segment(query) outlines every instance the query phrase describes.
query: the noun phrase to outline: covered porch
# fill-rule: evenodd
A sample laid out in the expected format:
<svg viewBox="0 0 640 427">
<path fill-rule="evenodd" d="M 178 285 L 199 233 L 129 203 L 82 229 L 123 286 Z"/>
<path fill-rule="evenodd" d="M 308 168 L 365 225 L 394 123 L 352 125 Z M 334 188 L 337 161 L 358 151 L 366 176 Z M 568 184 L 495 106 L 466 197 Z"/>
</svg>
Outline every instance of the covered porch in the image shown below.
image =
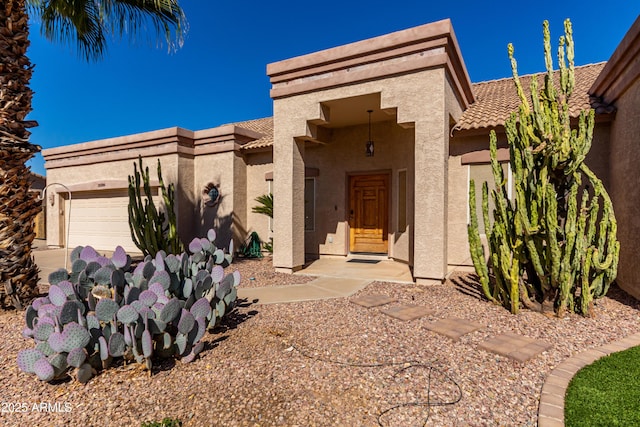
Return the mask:
<svg viewBox="0 0 640 427">
<path fill-rule="evenodd" d="M 272 84 L 271 95 L 274 101 L 273 191 L 274 195 L 274 267 L 280 272 L 295 272 L 304 266 L 305 255 L 345 257 L 363 253 L 371 253 L 412 266 L 414 281 L 443 280 L 447 272 L 447 166 L 450 128 L 472 100 L 470 84 L 449 20 L 445 20 L 415 28 L 271 64 L 267 68 Z"/>
</svg>

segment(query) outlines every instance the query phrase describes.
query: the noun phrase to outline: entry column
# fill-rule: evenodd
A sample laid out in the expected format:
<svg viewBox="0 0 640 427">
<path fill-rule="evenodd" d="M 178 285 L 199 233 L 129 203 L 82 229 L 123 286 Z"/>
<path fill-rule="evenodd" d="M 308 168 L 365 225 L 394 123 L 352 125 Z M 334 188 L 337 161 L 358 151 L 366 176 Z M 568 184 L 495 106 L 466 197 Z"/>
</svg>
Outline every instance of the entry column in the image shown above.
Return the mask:
<svg viewBox="0 0 640 427">
<path fill-rule="evenodd" d="M 273 154 L 274 176 L 274 214 L 273 223 L 274 227 L 273 258 L 273 264 L 276 271 L 290 273 L 295 272 L 303 267 L 305 255 L 304 230 L 304 187 L 305 183 L 304 142 L 295 138 L 296 132 L 291 119 L 285 114 L 280 115 L 274 110 L 274 139 Z"/>
<path fill-rule="evenodd" d="M 447 271 L 447 171 L 448 140 L 442 112 L 431 112 L 415 122 L 415 135 L 414 220 L 414 277 L 418 283 L 444 279 Z"/>
</svg>

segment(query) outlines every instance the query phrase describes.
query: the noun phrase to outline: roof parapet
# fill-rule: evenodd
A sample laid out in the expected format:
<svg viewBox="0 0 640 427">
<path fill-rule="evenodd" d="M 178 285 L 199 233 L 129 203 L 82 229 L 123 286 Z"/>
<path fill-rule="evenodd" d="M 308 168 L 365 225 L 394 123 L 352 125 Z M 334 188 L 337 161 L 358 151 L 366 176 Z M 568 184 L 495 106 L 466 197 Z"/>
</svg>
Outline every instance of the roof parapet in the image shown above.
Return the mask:
<svg viewBox="0 0 640 427">
<path fill-rule="evenodd" d="M 272 84 L 271 97 L 275 99 L 332 87 L 341 86 L 403 74 L 440 66 L 445 68 L 449 74 L 461 103 L 465 107 L 474 101 L 474 97 L 469 77 L 450 20 L 446 19 L 440 21 L 360 41 L 273 63 L 267 65 L 267 73 Z"/>
</svg>

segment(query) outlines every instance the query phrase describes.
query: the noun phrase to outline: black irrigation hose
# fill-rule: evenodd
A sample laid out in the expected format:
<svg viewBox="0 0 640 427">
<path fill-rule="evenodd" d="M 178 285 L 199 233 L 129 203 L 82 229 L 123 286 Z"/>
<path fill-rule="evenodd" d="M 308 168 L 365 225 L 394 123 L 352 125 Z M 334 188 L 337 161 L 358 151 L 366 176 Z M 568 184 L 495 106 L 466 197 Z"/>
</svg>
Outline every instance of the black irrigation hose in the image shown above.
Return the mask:
<svg viewBox="0 0 640 427">
<path fill-rule="evenodd" d="M 460 385 L 448 375 L 443 373 L 433 366 L 415 360 L 395 362 L 359 363 L 347 362 L 319 357 L 308 353 L 294 344 L 290 347 L 295 350 L 303 356 L 310 359 L 343 366 L 368 368 L 385 367 L 402 365 L 403 367 L 399 369 L 394 373 L 393 378 L 407 370 L 415 368 L 429 369 L 427 385 L 427 400 L 402 403 L 389 407 L 380 413 L 377 418 L 378 426 L 385 427 L 382 421 L 382 417 L 388 413 L 399 408 L 407 407 L 426 406 L 427 415 L 422 426 L 425 427 L 429 419 L 431 407 L 440 406 L 451 406 L 457 404 L 462 398 L 462 391 Z M 448 401 L 432 401 L 430 396 L 431 394 L 431 378 L 434 371 L 441 372 L 445 379 L 454 384 L 457 389 L 457 396 L 454 400 Z"/>
</svg>

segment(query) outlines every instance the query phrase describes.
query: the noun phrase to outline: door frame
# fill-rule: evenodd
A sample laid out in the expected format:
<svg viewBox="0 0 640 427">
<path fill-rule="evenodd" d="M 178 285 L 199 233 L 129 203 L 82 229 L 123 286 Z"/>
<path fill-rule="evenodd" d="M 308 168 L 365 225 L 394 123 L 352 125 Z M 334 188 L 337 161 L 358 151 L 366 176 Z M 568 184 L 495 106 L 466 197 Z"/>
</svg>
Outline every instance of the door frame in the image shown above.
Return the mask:
<svg viewBox="0 0 640 427">
<path fill-rule="evenodd" d="M 392 199 L 393 177 L 392 169 L 373 169 L 375 170 L 353 171 L 348 171 L 345 175 L 345 213 L 346 231 L 345 236 L 346 240 L 345 244 L 347 255 L 359 252 L 352 252 L 350 240 L 351 232 L 351 226 L 349 217 L 350 203 L 350 177 L 355 176 L 382 175 L 387 175 L 388 179 L 387 199 L 386 203 L 387 211 L 387 238 L 388 242 L 392 241 L 388 237 L 389 232 L 391 229 L 392 220 L 391 203 Z M 391 251 L 391 247 L 388 243 L 386 255 L 390 257 Z"/>
</svg>

